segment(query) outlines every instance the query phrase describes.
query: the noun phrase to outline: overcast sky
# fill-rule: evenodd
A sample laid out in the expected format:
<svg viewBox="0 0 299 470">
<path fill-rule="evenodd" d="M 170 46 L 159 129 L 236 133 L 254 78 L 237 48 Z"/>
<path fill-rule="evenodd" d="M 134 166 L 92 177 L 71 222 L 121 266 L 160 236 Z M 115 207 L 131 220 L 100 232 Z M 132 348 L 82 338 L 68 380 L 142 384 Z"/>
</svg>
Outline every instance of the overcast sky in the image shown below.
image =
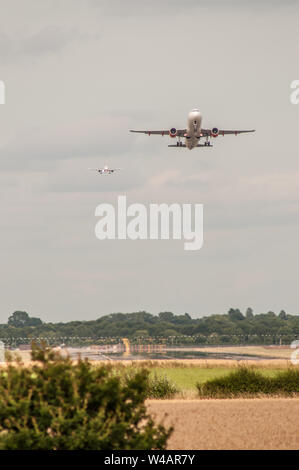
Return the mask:
<svg viewBox="0 0 299 470">
<path fill-rule="evenodd" d="M 102 0 L 0 0 L 0 78 L 6 84 L 6 104 L 0 106 L 1 304 L 0 322 L 5 322 L 14 310 L 23 310 L 46 321 L 88 320 L 113 312 L 148 311 L 153 313 L 168 310 L 178 313 L 189 312 L 193 317 L 225 312 L 232 306 L 244 310 L 250 305 L 256 312 L 285 310 L 298 315 L 299 166 L 298 145 L 299 106 L 290 104 L 290 82 L 298 78 L 299 10 L 298 1 Z M 104 202 L 115 203 L 118 195 L 126 195 L 128 202 L 204 203 L 204 246 L 199 252 L 185 252 L 182 241 L 100 241 L 94 235 L 96 206 Z M 256 134 L 215 138 L 213 149 L 182 150 L 167 148 L 169 138 L 129 134 L 128 129 L 185 127 L 188 112 L 195 106 L 202 110 L 204 127 L 256 129 Z M 106 165 L 125 168 L 121 173 L 106 177 L 86 169 Z"/>
</svg>

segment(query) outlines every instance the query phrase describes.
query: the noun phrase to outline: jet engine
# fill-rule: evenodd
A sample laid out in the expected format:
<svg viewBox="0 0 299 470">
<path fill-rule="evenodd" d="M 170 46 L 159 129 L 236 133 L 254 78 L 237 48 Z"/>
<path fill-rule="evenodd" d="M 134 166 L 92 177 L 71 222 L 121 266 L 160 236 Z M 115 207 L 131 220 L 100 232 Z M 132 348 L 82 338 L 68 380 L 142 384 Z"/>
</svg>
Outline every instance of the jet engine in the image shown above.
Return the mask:
<svg viewBox="0 0 299 470">
<path fill-rule="evenodd" d="M 173 127 L 173 128 L 170 129 L 169 133 L 170 137 L 174 138 L 175 137 L 177 136 L 177 129 Z"/>
<path fill-rule="evenodd" d="M 213 128 L 212 128 L 211 132 L 211 136 L 214 137 L 218 137 L 219 133 L 219 129 L 215 127 Z"/>
</svg>

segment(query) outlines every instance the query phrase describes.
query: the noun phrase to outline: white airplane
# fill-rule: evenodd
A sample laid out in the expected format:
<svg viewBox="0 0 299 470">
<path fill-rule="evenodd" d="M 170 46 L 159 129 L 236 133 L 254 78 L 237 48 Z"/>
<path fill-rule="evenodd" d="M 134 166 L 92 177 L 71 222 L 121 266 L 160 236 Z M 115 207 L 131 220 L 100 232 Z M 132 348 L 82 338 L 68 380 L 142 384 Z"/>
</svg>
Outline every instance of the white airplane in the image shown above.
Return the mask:
<svg viewBox="0 0 299 470">
<path fill-rule="evenodd" d="M 173 127 L 169 130 L 130 130 L 130 132 L 141 133 L 152 135 L 168 135 L 172 138 L 178 138 L 176 145 L 168 145 L 168 147 L 185 147 L 191 150 L 196 147 L 212 147 L 210 140 L 211 137 L 215 138 L 221 135 L 234 134 L 236 135 L 242 133 L 254 132 L 256 130 L 224 130 L 214 127 L 211 129 L 205 129 L 201 127 L 202 121 L 202 116 L 198 108 L 194 108 L 188 115 L 187 128 L 183 129 L 177 129 Z M 205 140 L 202 145 L 200 141 L 203 137 Z M 185 145 L 181 140 L 181 138 L 185 138 Z"/>
<path fill-rule="evenodd" d="M 88 168 L 89 170 L 93 170 L 99 172 L 101 174 L 109 174 L 114 173 L 114 172 L 122 169 L 123 168 L 119 168 L 111 169 L 107 167 L 109 166 L 104 166 L 104 168 Z"/>
</svg>

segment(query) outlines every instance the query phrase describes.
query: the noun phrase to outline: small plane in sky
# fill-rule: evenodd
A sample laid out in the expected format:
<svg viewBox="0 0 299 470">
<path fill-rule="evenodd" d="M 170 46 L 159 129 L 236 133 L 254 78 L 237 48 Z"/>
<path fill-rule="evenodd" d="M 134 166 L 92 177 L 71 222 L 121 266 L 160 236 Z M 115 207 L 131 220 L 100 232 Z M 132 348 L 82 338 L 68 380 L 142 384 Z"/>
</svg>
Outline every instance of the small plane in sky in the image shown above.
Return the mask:
<svg viewBox="0 0 299 470">
<path fill-rule="evenodd" d="M 169 130 L 130 130 L 130 132 L 141 133 L 152 135 L 168 135 L 172 138 L 176 138 L 178 139 L 175 145 L 168 145 L 168 147 L 172 147 L 187 148 L 191 150 L 196 147 L 212 147 L 210 140 L 211 137 L 215 138 L 221 135 L 236 134 L 252 132 L 256 130 L 224 130 L 214 127 L 211 129 L 206 129 L 202 128 L 202 116 L 198 108 L 194 108 L 188 115 L 187 124 L 187 128 L 183 129 L 178 129 L 173 127 Z M 204 143 L 200 143 L 200 139 L 205 139 Z M 185 137 L 185 144 L 180 140 Z"/>
<path fill-rule="evenodd" d="M 89 170 L 93 170 L 99 172 L 101 174 L 110 174 L 115 173 L 113 172 L 123 169 L 121 168 L 117 168 L 111 169 L 107 167 L 109 166 L 104 166 L 104 168 L 88 168 Z"/>
</svg>

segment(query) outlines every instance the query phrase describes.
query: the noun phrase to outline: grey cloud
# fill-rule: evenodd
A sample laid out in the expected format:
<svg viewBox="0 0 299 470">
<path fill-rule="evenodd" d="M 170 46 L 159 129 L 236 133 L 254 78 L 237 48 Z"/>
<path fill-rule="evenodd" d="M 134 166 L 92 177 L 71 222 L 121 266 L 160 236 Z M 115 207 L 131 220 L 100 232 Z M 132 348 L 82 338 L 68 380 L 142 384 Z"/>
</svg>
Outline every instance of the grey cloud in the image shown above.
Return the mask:
<svg viewBox="0 0 299 470">
<path fill-rule="evenodd" d="M 77 31 L 73 30 L 66 31 L 56 27 L 47 27 L 25 38 L 18 42 L 17 52 L 21 55 L 26 54 L 40 57 L 48 53 L 55 53 L 63 49 L 71 42 L 75 39 L 79 39 Z"/>
<path fill-rule="evenodd" d="M 297 127 L 299 107 L 289 105 L 290 82 L 297 77 L 298 28 L 295 2 L 262 2 L 188 1 L 99 1 L 91 3 L 85 0 L 4 1 L 0 20 L 3 41 L 0 45 L 7 89 L 7 105 L 0 107 L 0 154 L 2 305 L 2 321 L 17 307 L 48 321 L 91 318 L 112 311 L 131 311 L 136 309 L 186 311 L 196 314 L 222 312 L 232 301 L 240 307 L 251 305 L 257 310 L 280 306 L 292 312 L 298 305 L 298 186 L 299 170 Z M 185 253 L 181 241 L 101 242 L 94 235 L 96 205 L 102 202 L 116 203 L 118 192 L 127 193 L 128 202 L 203 203 L 205 208 L 204 247 L 197 253 Z M 204 117 L 204 125 L 254 127 L 258 130 L 255 135 L 217 139 L 211 152 L 168 149 L 168 139 L 128 134 L 129 128 L 185 126 L 187 111 L 199 105 Z M 105 165 L 125 168 L 118 174 L 103 178 L 86 168 Z M 21 12 L 17 18 L 15 12 L 19 4 Z"/>
<path fill-rule="evenodd" d="M 159 194 L 167 189 L 171 191 L 173 201 L 178 190 L 180 195 L 180 201 L 188 200 L 199 203 L 204 203 L 205 209 L 205 221 L 206 229 L 223 230 L 241 229 L 248 230 L 249 228 L 299 226 L 298 214 L 299 213 L 298 192 L 298 186 L 299 172 L 271 173 L 258 175 L 249 175 L 241 177 L 236 180 L 234 175 L 221 175 L 215 169 L 189 175 L 174 169 L 165 171 L 148 178 L 148 188 L 152 188 Z"/>
<path fill-rule="evenodd" d="M 238 9 L 246 8 L 247 9 L 254 9 L 293 6 L 297 6 L 297 0 L 287 0 L 283 3 L 279 0 L 191 0 L 162 0 L 142 0 L 128 0 L 125 2 L 121 0 L 87 0 L 88 4 L 98 10 L 102 14 L 126 18 L 126 17 L 166 15 L 170 17 L 180 14 L 184 14 L 195 9 L 231 8 Z"/>
<path fill-rule="evenodd" d="M 19 61 L 23 62 L 28 57 L 36 59 L 39 59 L 50 54 L 54 54 L 64 49 L 69 44 L 76 39 L 80 39 L 79 33 L 75 30 L 64 30 L 58 27 L 52 26 L 54 27 L 45 27 L 31 34 L 23 36 L 12 36 L 5 33 L 0 33 L 0 51 L 1 57 L 4 62 Z"/>
<path fill-rule="evenodd" d="M 128 119 L 124 117 L 101 116 L 97 118 L 75 122 L 67 124 L 53 125 L 52 127 L 36 126 L 27 128 L 26 123 L 22 129 L 17 130 L 15 135 L 3 145 L 0 151 L 1 165 L 2 169 L 14 169 L 17 167 L 17 171 L 26 170 L 33 170 L 38 171 L 43 168 L 55 167 L 58 160 L 74 158 L 97 157 L 102 160 L 112 155 L 121 154 L 129 151 L 133 143 L 128 131 L 129 128 Z"/>
</svg>

